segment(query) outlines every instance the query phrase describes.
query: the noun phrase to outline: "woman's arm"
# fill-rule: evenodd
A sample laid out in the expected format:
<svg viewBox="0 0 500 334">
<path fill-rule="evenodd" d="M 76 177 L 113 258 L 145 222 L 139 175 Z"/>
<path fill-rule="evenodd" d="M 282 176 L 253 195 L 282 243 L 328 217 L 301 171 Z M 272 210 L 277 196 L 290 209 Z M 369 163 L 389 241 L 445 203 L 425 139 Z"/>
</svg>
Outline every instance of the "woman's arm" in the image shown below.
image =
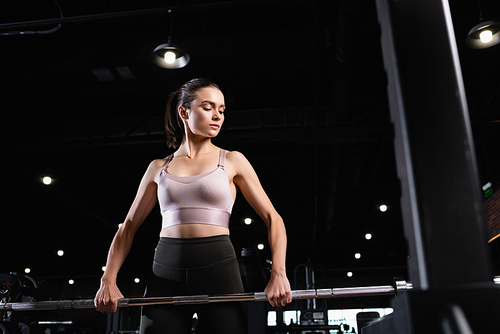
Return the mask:
<svg viewBox="0 0 500 334">
<path fill-rule="evenodd" d="M 162 165 L 163 160 L 155 160 L 150 164 L 141 181 L 135 198 L 126 217 L 124 222 L 115 235 L 110 247 L 107 258 L 106 269 L 101 279 L 101 285 L 95 297 L 95 306 L 98 311 L 108 313 L 117 311 L 117 305 L 116 300 L 123 297 L 116 284 L 117 274 L 130 250 L 135 233 L 148 215 L 156 203 L 157 199 L 156 191 L 157 187 L 155 179 Z"/>
<path fill-rule="evenodd" d="M 287 241 L 286 232 L 283 220 L 277 212 L 263 189 L 255 172 L 248 160 L 240 152 L 228 152 L 227 157 L 228 162 L 230 162 L 235 174 L 233 181 L 240 189 L 243 195 L 248 202 L 264 221 L 267 226 L 269 243 L 272 255 L 272 266 L 270 279 L 265 291 L 268 295 L 268 300 L 272 306 L 284 306 L 291 301 L 291 294 L 290 285 L 286 273 L 286 253 Z"/>
</svg>

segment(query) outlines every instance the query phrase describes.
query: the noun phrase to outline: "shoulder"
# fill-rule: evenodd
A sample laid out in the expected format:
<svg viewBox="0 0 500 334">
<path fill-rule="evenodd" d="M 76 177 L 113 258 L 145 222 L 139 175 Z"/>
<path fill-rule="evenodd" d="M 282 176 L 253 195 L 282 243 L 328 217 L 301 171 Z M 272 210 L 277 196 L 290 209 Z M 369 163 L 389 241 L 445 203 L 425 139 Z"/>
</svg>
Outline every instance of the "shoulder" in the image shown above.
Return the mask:
<svg viewBox="0 0 500 334">
<path fill-rule="evenodd" d="M 248 160 L 246 158 L 241 152 L 235 151 L 226 151 L 226 157 L 225 159 L 230 163 L 237 166 L 237 165 L 244 164 L 249 164 Z"/>
<path fill-rule="evenodd" d="M 167 160 L 167 158 L 162 158 L 164 159 L 156 159 L 150 162 L 152 163 L 149 164 L 149 168 L 160 169 L 164 166 Z"/>
<path fill-rule="evenodd" d="M 158 175 L 166 162 L 167 158 L 163 158 L 165 159 L 156 159 L 150 162 L 150 163 L 145 173 L 145 175 L 153 180 L 155 180 L 157 175 Z"/>
<path fill-rule="evenodd" d="M 241 152 L 235 151 L 227 151 L 226 156 L 226 161 L 227 161 L 226 165 L 234 171 L 234 176 L 243 176 L 251 174 L 254 174 L 254 170 L 250 163 L 247 159 Z"/>
</svg>

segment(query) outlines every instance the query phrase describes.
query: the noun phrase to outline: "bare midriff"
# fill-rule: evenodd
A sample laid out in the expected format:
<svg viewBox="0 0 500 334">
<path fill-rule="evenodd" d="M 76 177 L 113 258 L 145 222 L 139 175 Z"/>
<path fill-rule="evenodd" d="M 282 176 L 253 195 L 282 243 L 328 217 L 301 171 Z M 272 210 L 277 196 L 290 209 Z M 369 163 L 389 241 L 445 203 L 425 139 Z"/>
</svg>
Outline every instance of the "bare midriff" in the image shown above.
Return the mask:
<svg viewBox="0 0 500 334">
<path fill-rule="evenodd" d="M 229 229 L 221 226 L 212 225 L 204 224 L 182 224 L 168 227 L 161 230 L 160 237 L 179 238 L 198 238 L 209 237 L 219 235 L 229 235 Z"/>
</svg>

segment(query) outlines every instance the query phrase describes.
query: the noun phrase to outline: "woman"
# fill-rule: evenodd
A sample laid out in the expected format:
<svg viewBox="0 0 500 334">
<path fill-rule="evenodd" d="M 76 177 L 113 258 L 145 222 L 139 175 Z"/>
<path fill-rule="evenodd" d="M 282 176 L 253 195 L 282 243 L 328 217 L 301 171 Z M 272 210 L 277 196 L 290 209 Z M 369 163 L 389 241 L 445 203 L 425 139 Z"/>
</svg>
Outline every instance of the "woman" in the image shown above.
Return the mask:
<svg viewBox="0 0 500 334">
<path fill-rule="evenodd" d="M 240 152 L 227 152 L 213 145 L 211 139 L 218 134 L 223 123 L 225 107 L 224 96 L 216 84 L 207 79 L 192 79 L 171 95 L 167 105 L 166 120 L 167 145 L 179 149 L 169 157 L 152 161 L 141 181 L 136 197 L 121 228 L 117 232 L 110 247 L 105 272 L 95 299 L 96 309 L 101 312 L 115 312 L 117 308 L 116 300 L 123 297 L 116 284 L 116 276 L 130 249 L 135 233 L 158 200 L 162 214 L 162 227 L 145 296 L 167 296 L 205 294 L 213 295 L 244 292 L 237 260 L 229 238 L 229 218 L 238 188 L 249 203 L 266 223 L 272 255 L 271 276 L 265 291 L 272 306 L 283 306 L 291 301 L 291 292 L 285 269 L 286 235 L 284 224 L 265 193 L 251 165 Z M 163 305 L 142 307 L 141 333 L 190 333 L 193 312 L 197 312 L 200 333 L 247 333 L 245 304 L 232 302 L 200 305 Z"/>
</svg>

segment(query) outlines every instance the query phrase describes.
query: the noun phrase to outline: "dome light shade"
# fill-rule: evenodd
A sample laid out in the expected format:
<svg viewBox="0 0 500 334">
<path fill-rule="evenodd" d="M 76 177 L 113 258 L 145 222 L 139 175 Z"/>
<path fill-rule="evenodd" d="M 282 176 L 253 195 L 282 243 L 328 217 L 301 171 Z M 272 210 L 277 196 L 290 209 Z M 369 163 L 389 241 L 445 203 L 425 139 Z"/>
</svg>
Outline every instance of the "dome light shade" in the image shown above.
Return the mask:
<svg viewBox="0 0 500 334">
<path fill-rule="evenodd" d="M 466 41 L 466 45 L 471 48 L 476 49 L 481 49 L 488 48 L 500 43 L 500 22 L 494 21 L 483 21 L 477 25 L 472 28 L 469 32 Z"/>
<path fill-rule="evenodd" d="M 190 59 L 189 55 L 179 47 L 171 43 L 169 38 L 168 43 L 157 46 L 151 55 L 152 62 L 160 67 L 168 69 L 176 69 L 185 67 L 189 63 Z"/>
</svg>

